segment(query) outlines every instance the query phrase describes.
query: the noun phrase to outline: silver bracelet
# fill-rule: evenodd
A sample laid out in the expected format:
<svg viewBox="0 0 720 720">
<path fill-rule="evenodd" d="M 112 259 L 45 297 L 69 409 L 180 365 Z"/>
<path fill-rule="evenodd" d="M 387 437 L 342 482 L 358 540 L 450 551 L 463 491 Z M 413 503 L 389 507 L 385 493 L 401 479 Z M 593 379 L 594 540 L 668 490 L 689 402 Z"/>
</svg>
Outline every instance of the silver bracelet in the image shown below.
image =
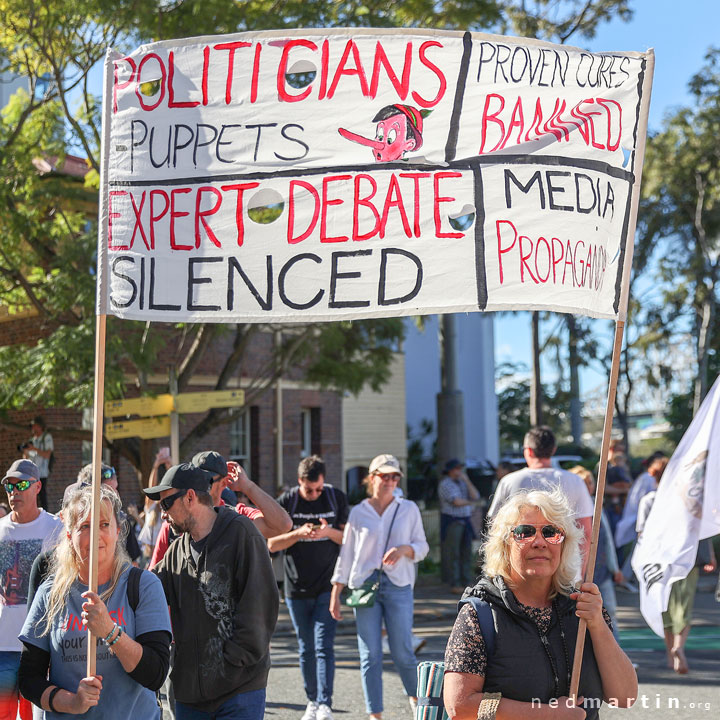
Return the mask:
<svg viewBox="0 0 720 720">
<path fill-rule="evenodd" d="M 478 708 L 477 720 L 495 720 L 498 707 L 502 696 L 500 692 L 492 693 L 487 693 L 486 691 Z"/>
</svg>

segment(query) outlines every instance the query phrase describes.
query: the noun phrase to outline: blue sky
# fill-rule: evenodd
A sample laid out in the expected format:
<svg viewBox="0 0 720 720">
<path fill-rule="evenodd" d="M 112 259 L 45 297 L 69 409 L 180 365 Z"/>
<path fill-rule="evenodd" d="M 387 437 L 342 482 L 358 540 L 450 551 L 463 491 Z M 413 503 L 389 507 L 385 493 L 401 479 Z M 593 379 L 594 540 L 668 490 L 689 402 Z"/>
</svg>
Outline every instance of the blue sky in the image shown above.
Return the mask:
<svg viewBox="0 0 720 720">
<path fill-rule="evenodd" d="M 595 38 L 590 41 L 571 39 L 572 43 L 594 51 L 643 51 L 654 47 L 656 60 L 649 120 L 649 131 L 661 129 L 663 118 L 670 109 L 690 103 L 687 87 L 688 79 L 701 68 L 706 51 L 713 45 L 720 46 L 720 0 L 686 0 L 682 4 L 672 0 L 637 0 L 631 4 L 635 10 L 634 19 L 628 23 L 615 20 L 600 27 Z M 506 314 L 495 318 L 495 350 L 496 362 L 525 362 L 529 367 L 531 360 L 530 313 L 522 312 L 515 315 Z M 605 375 L 590 367 L 583 370 L 581 377 L 581 393 L 585 393 L 608 382 Z M 606 321 L 593 321 L 599 335 L 608 336 L 610 324 Z M 544 372 L 545 377 L 550 378 L 552 371 L 549 366 Z M 556 325 L 555 320 L 545 324 L 549 328 Z"/>
</svg>

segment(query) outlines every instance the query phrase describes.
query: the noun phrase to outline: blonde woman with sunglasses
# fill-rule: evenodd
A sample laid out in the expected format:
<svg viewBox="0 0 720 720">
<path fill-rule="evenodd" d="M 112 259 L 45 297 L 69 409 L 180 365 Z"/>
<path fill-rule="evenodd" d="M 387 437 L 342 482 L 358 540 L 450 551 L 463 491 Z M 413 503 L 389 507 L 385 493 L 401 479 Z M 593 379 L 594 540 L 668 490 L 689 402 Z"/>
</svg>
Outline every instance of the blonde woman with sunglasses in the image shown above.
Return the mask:
<svg viewBox="0 0 720 720">
<path fill-rule="evenodd" d="M 564 493 L 528 490 L 512 495 L 495 515 L 484 546 L 484 573 L 473 589 L 464 596 L 445 654 L 444 700 L 448 714 L 456 720 L 505 720 L 543 718 L 578 720 L 598 717 L 602 700 L 616 707 L 631 707 L 637 695 L 637 677 L 631 662 L 616 642 L 597 585 L 588 582 L 575 586 L 580 574 L 583 531 L 577 524 Z M 568 699 L 576 638 L 580 619 L 587 621 L 587 634 L 579 690 L 584 702 L 575 707 Z"/>
</svg>

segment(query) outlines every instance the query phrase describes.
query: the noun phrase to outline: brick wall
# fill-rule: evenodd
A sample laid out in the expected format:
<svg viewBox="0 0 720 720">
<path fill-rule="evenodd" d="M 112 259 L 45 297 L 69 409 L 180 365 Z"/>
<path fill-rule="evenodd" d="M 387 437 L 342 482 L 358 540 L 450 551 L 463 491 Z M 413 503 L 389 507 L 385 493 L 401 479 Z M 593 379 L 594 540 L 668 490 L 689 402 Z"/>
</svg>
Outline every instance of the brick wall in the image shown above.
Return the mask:
<svg viewBox="0 0 720 720">
<path fill-rule="evenodd" d="M 320 434 L 320 452 L 327 466 L 327 481 L 334 486 L 343 488 L 342 463 L 342 447 L 341 398 L 339 393 L 300 389 L 298 390 L 283 390 L 283 480 L 285 484 L 294 485 L 297 480 L 297 466 L 301 458 L 301 434 L 300 417 L 302 408 L 319 408 L 321 421 Z"/>
<path fill-rule="evenodd" d="M 321 453 L 328 466 L 327 481 L 342 488 L 341 399 L 338 393 L 325 391 L 285 389 L 283 393 L 283 483 L 294 486 L 297 476 L 297 465 L 301 457 L 300 413 L 303 408 L 319 408 L 321 421 Z M 275 395 L 272 390 L 263 394 L 257 401 L 258 431 L 251 441 L 258 458 L 258 465 L 252 471 L 253 479 L 274 496 L 276 489 L 275 420 Z M 79 471 L 90 458 L 91 448 L 87 447 L 83 456 L 83 442 L 61 438 L 56 431 L 54 436 L 55 462 L 47 491 L 50 510 L 55 511 L 59 507 L 65 487 L 76 479 Z M 119 489 L 125 503 L 132 502 L 143 503 L 138 474 L 130 462 L 117 452 L 110 452 L 109 462 L 116 468 L 119 480 Z M 213 429 L 210 433 L 192 447 L 183 460 L 188 460 L 197 452 L 211 448 L 228 457 L 230 449 L 230 425 L 223 425 Z M 5 470 L 20 456 L 15 447 L 30 438 L 29 428 L 25 431 L 4 430 L 0 438 L 0 470 Z M 50 408 L 41 411 L 49 428 L 78 429 L 82 428 L 82 413 L 74 410 Z M 38 410 L 10 413 L 9 421 L 29 426 L 29 422 Z M 199 419 L 200 415 L 181 416 L 181 436 Z M 150 441 L 152 457 L 161 446 L 169 445 L 169 437 Z M 0 501 L 7 501 L 4 492 L 0 490 Z"/>
<path fill-rule="evenodd" d="M 42 337 L 46 337 L 54 330 L 56 326 L 43 323 L 37 315 L 16 318 L 12 316 L 2 315 L 0 318 L 0 346 L 9 346 L 19 344 L 34 345 Z"/>
<path fill-rule="evenodd" d="M 42 413 L 48 428 L 56 427 L 81 428 L 82 414 L 76 411 L 67 409 L 49 408 L 40 410 L 36 409 L 9 413 L 8 418 L 10 422 L 24 425 L 28 430 L 3 430 L 0 434 L 0 470 L 4 473 L 14 461 L 22 457 L 15 446 L 26 442 L 31 436 L 29 425 L 32 418 Z M 54 446 L 54 464 L 47 492 L 50 508 L 53 512 L 58 508 L 66 485 L 73 481 L 82 465 L 82 443 L 77 441 L 66 441 L 53 436 Z M 0 489 L 0 500 L 7 501 L 4 491 Z"/>
<path fill-rule="evenodd" d="M 308 389 L 284 388 L 283 393 L 283 484 L 295 485 L 297 477 L 297 465 L 301 457 L 300 413 L 303 408 L 318 408 L 320 420 L 320 451 L 328 466 L 328 481 L 343 488 L 342 465 L 342 401 L 338 393 Z M 256 407 L 257 431 L 251 439 L 252 454 L 257 460 L 252 470 L 253 479 L 271 494 L 275 495 L 277 483 L 275 440 L 275 390 L 271 388 L 251 402 Z M 71 409 L 34 407 L 25 411 L 9 413 L 8 421 L 28 427 L 27 431 L 4 430 L 0 435 L 0 470 L 5 470 L 19 456 L 15 447 L 30 438 L 29 423 L 33 415 L 42 414 L 49 428 L 81 429 L 83 412 Z M 55 511 L 59 506 L 65 487 L 75 480 L 84 463 L 90 461 L 91 448 L 80 441 L 65 439 L 54 432 L 55 462 L 48 489 L 48 499 L 51 510 Z M 131 463 L 116 451 L 111 451 L 108 459 L 118 472 L 119 489 L 125 503 L 132 502 L 143 503 L 142 487 L 148 478 L 140 478 Z M 257 332 L 248 346 L 239 378 L 250 378 L 266 364 L 274 341 L 272 332 Z M 0 346 L 19 343 L 31 343 L 41 335 L 37 317 L 0 321 Z M 235 331 L 229 326 L 198 365 L 195 374 L 207 377 L 216 376 L 232 346 Z M 228 457 L 230 449 L 230 425 L 223 425 L 215 428 L 193 446 L 182 460 L 188 460 L 197 452 L 211 448 Z M 152 333 L 161 333 L 166 349 L 159 361 L 156 372 L 164 376 L 167 370 L 166 363 L 175 356 L 180 335 L 164 325 L 153 324 Z M 181 415 L 180 434 L 183 438 L 202 415 Z M 149 441 L 148 452 L 152 459 L 160 447 L 169 445 L 169 437 Z M 296 383 L 302 379 L 302 368 L 293 368 L 286 378 Z M 207 385 L 186 387 L 189 392 L 210 389 Z M 5 500 L 4 492 L 0 489 L 0 502 Z M 158 387 L 158 392 L 167 392 L 167 387 Z M 133 396 L 132 388 L 128 387 L 128 398 Z"/>
</svg>

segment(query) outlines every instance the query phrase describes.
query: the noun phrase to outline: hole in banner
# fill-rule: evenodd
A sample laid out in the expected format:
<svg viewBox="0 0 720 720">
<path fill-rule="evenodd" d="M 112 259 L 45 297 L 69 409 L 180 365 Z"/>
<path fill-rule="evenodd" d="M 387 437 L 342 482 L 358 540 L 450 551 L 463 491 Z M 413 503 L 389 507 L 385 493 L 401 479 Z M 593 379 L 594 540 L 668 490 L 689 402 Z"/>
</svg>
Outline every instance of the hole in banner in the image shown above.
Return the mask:
<svg viewBox="0 0 720 720">
<path fill-rule="evenodd" d="M 285 204 L 283 198 L 277 191 L 267 188 L 258 191 L 253 195 L 248 204 L 248 215 L 250 219 L 259 224 L 269 224 L 277 220 L 283 213 Z"/>
<path fill-rule="evenodd" d="M 296 89 L 302 89 L 307 87 L 313 82 L 317 75 L 317 70 L 314 64 L 308 60 L 299 60 L 292 65 L 286 73 L 285 77 L 287 84 Z"/>
<path fill-rule="evenodd" d="M 465 205 L 461 210 L 448 216 L 449 223 L 453 230 L 463 232 L 469 229 L 473 224 L 475 220 L 475 208 L 471 205 Z"/>
<path fill-rule="evenodd" d="M 156 79 L 143 82 L 139 85 L 140 92 L 147 97 L 151 97 L 155 95 L 160 91 L 161 87 L 161 79 Z"/>
</svg>

